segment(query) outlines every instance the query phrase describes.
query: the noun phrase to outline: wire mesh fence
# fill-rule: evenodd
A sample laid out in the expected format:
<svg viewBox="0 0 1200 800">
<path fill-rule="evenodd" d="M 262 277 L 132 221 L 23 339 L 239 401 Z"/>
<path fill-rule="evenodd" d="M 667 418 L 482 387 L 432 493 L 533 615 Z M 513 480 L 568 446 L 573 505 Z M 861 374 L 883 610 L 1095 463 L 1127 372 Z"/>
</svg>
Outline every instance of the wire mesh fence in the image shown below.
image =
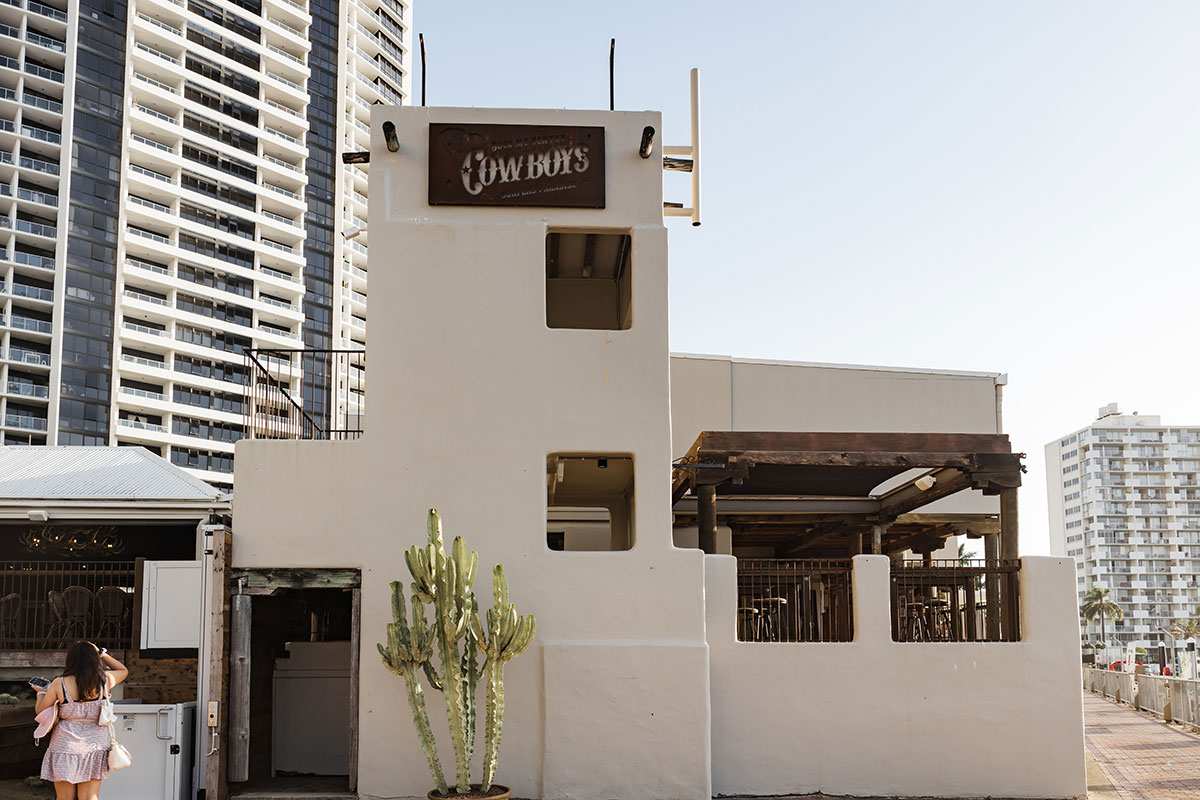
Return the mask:
<svg viewBox="0 0 1200 800">
<path fill-rule="evenodd" d="M 849 642 L 853 635 L 851 596 L 851 561 L 847 559 L 820 560 L 816 559 L 739 559 L 737 575 L 737 631 L 739 640 L 747 642 Z"/>
</svg>

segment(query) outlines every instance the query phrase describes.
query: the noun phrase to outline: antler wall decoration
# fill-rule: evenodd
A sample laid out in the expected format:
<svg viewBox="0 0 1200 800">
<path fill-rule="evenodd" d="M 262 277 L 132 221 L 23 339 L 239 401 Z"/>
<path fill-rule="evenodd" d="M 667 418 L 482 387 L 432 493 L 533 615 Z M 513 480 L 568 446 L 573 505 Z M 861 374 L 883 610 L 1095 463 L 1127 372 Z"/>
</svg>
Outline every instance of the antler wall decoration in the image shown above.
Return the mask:
<svg viewBox="0 0 1200 800">
<path fill-rule="evenodd" d="M 116 555 L 123 552 L 125 545 L 115 526 L 88 527 L 84 526 L 58 526 L 47 525 L 37 528 L 30 528 L 21 533 L 18 540 L 29 552 L 43 554 L 79 558 L 77 557 L 100 555 Z"/>
</svg>

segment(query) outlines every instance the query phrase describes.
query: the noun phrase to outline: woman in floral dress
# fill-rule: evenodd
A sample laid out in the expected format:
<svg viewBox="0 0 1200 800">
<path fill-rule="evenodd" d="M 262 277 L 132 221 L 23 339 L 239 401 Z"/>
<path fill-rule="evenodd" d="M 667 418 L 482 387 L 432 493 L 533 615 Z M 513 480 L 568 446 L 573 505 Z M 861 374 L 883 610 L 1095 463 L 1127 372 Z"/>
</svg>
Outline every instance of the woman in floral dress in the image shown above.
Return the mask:
<svg viewBox="0 0 1200 800">
<path fill-rule="evenodd" d="M 101 698 L 105 692 L 120 683 L 127 677 L 128 671 L 120 662 L 90 642 L 78 642 L 68 650 L 63 675 L 51 683 L 44 692 L 39 692 L 36 707 L 38 713 L 55 703 L 59 703 L 58 722 L 54 727 L 41 770 L 41 779 L 54 782 L 57 800 L 98 800 L 101 780 L 109 777 L 108 752 L 111 746 L 110 728 L 98 725 Z"/>
</svg>

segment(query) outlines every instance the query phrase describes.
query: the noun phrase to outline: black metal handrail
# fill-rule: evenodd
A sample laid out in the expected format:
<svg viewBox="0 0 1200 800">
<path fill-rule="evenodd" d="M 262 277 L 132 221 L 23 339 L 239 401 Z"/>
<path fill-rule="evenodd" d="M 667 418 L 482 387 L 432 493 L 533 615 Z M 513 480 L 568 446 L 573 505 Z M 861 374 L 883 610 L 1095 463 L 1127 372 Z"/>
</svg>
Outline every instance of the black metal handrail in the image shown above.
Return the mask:
<svg viewBox="0 0 1200 800">
<path fill-rule="evenodd" d="M 322 440 L 359 438 L 363 432 L 366 350 L 336 349 L 257 349 L 246 351 L 247 381 L 243 408 L 246 439 L 309 439 Z"/>
</svg>

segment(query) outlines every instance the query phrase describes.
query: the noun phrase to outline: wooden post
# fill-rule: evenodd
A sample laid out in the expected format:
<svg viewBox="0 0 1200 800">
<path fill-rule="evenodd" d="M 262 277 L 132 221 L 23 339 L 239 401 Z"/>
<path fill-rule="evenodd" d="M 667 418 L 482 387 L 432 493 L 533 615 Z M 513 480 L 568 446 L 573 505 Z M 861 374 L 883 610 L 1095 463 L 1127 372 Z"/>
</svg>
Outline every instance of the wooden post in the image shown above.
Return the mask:
<svg viewBox="0 0 1200 800">
<path fill-rule="evenodd" d="M 966 617 L 965 623 L 966 636 L 965 641 L 973 642 L 978 640 L 977 622 L 976 579 L 973 575 L 968 577 L 965 587 L 966 599 L 965 603 L 966 609 L 965 613 Z"/>
<path fill-rule="evenodd" d="M 228 765 L 228 781 L 233 782 L 248 781 L 249 772 L 250 693 L 251 673 L 251 595 L 242 594 L 240 590 L 232 597 L 230 660 L 229 740 Z"/>
<path fill-rule="evenodd" d="M 1007 488 L 1000 491 L 1000 525 L 1001 529 L 1000 558 L 1007 560 L 1019 558 L 1019 534 L 1017 488 Z"/>
<path fill-rule="evenodd" d="M 135 577 L 131 625 L 131 641 L 129 646 L 132 651 L 140 651 L 141 641 L 141 629 L 144 587 L 145 558 L 139 556 L 135 561 Z"/>
<path fill-rule="evenodd" d="M 226 663 L 229 635 L 227 617 L 229 597 L 228 562 L 233 535 L 227 530 L 216 530 L 212 537 L 213 558 L 211 571 L 209 660 L 205 696 L 208 702 L 218 702 L 217 727 L 205 726 L 206 741 L 202 742 L 202 751 L 206 753 L 204 781 L 206 798 L 213 800 L 224 800 L 228 793 L 227 772 L 223 768 L 226 763 L 226 749 L 223 745 L 227 735 L 229 704 Z M 207 719 L 208 707 L 198 708 L 198 714 Z"/>
<path fill-rule="evenodd" d="M 716 550 L 716 486 L 711 484 L 704 484 L 693 487 L 697 496 L 698 518 L 698 541 L 699 547 L 705 554 L 714 554 Z"/>
<path fill-rule="evenodd" d="M 985 619 L 986 641 L 1000 641 L 1000 582 L 998 573 L 989 572 L 986 576 L 985 583 L 985 600 L 986 604 Z M 999 547 L 998 534 L 984 534 L 985 554 L 986 564 L 990 571 L 998 568 L 998 553 Z"/>
<path fill-rule="evenodd" d="M 353 793 L 357 792 L 359 751 L 359 713 L 360 693 L 359 688 L 361 620 L 361 588 L 350 589 L 352 598 L 352 606 L 350 644 L 350 696 L 349 745 L 349 791 Z"/>
<path fill-rule="evenodd" d="M 872 540 L 871 553 L 878 555 L 882 554 L 882 538 L 884 530 L 884 525 L 872 525 Z"/>
</svg>

